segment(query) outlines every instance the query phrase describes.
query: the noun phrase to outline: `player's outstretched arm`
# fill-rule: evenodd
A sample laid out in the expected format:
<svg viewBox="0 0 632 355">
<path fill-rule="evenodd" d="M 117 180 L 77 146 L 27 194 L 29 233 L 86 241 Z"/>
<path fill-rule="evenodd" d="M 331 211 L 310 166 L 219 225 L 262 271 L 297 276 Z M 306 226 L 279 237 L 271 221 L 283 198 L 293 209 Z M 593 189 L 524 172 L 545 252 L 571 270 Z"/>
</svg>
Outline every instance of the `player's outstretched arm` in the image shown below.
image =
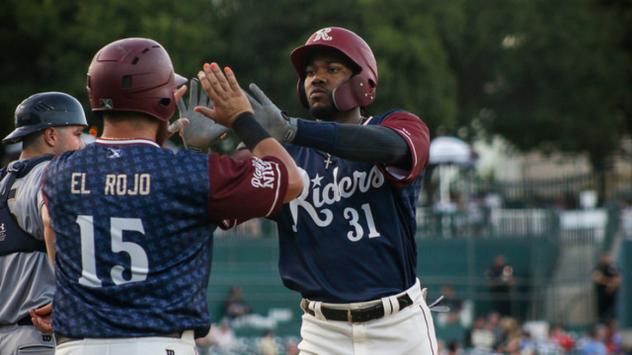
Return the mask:
<svg viewBox="0 0 632 355">
<path fill-rule="evenodd" d="M 296 133 L 298 119 L 288 116 L 275 104 L 267 96 L 255 83 L 250 83 L 249 88 L 250 93 L 246 93 L 249 100 L 253 108 L 256 120 L 276 139 L 282 143 L 290 143 L 294 140 Z"/>
<path fill-rule="evenodd" d="M 378 163 L 405 168 L 409 168 L 411 161 L 411 152 L 405 139 L 393 130 L 384 126 L 374 125 L 342 124 L 331 122 L 315 122 L 286 116 L 267 96 L 256 84 L 252 83 L 248 86 L 250 91 L 249 99 L 252 105 L 257 121 L 271 133 L 273 137 L 283 143 L 288 143 L 315 148 L 345 159 L 364 162 Z"/>
<path fill-rule="evenodd" d="M 198 77 L 202 86 L 215 105 L 211 108 L 203 106 L 196 106 L 195 111 L 199 112 L 221 124 L 229 128 L 233 128 L 237 134 L 256 157 L 272 156 L 280 160 L 288 170 L 288 188 L 283 200 L 287 202 L 297 197 L 302 191 L 303 187 L 301 174 L 294 161 L 284 148 L 255 120 L 252 107 L 243 91 L 240 87 L 233 72 L 229 67 L 225 67 L 223 72 L 216 63 L 204 64 L 204 70 L 198 73 Z"/>
</svg>

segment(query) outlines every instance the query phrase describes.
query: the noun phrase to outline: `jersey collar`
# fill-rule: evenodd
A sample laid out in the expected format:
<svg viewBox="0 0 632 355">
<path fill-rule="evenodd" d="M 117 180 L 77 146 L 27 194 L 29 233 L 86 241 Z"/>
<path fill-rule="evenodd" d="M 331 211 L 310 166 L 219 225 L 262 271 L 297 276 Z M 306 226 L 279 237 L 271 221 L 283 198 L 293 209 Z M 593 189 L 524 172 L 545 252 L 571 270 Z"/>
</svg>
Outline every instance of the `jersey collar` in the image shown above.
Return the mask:
<svg viewBox="0 0 632 355">
<path fill-rule="evenodd" d="M 159 148 L 161 147 L 155 142 L 150 140 L 140 138 L 130 139 L 125 139 L 103 138 L 97 138 L 96 141 L 97 144 L 114 145 L 122 145 L 145 144 L 152 145 Z"/>
</svg>

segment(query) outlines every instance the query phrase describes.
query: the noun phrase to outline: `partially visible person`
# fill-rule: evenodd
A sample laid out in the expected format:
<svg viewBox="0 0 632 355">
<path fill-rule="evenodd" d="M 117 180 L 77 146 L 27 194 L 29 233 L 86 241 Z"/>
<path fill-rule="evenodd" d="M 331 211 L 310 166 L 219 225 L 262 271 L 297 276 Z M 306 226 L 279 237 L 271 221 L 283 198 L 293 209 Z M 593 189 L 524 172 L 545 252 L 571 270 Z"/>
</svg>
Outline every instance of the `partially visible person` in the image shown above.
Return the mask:
<svg viewBox="0 0 632 355">
<path fill-rule="evenodd" d="M 403 109 L 392 109 L 370 117 L 365 111 L 375 100 L 378 81 L 378 66 L 370 46 L 356 33 L 342 27 L 328 27 L 317 30 L 289 55 L 298 78 L 297 92 L 300 102 L 310 111 L 311 119 L 288 118 L 254 83 L 250 85 L 255 116 L 288 150 L 299 166 L 306 170 L 303 193 L 275 216 L 279 237 L 279 272 L 285 286 L 301 294 L 302 321 L 300 351 L 306 354 L 349 354 L 366 348 L 377 354 L 437 353 L 437 343 L 432 316 L 425 299 L 426 292 L 416 274 L 417 256 L 415 240 L 416 224 L 416 207 L 429 154 L 429 129 L 421 118 Z"/>
<path fill-rule="evenodd" d="M 493 303 L 494 310 L 502 316 L 512 316 L 512 292 L 515 282 L 515 277 L 513 271 L 513 267 L 506 262 L 504 255 L 497 255 L 494 259 L 494 263 L 487 269 L 486 274 L 488 288 L 491 294 Z"/>
<path fill-rule="evenodd" d="M 606 333 L 606 329 L 603 325 L 597 324 L 590 329 L 586 337 L 582 338 L 578 343 L 577 348 L 577 353 L 584 355 L 605 355 L 609 353 L 605 344 Z"/>
<path fill-rule="evenodd" d="M 232 329 L 228 320 L 224 319 L 217 325 L 212 326 L 209 333 L 211 341 L 212 349 L 223 351 L 231 351 L 236 345 L 236 338 L 234 330 Z"/>
<path fill-rule="evenodd" d="M 553 324 L 549 331 L 549 339 L 560 347 L 565 351 L 570 351 L 574 348 L 575 344 L 575 339 L 571 336 L 565 332 L 561 325 L 557 324 Z"/>
<path fill-rule="evenodd" d="M 274 338 L 274 334 L 271 330 L 267 330 L 262 336 L 259 340 L 258 344 L 259 354 L 262 355 L 278 355 L 278 347 Z"/>
<path fill-rule="evenodd" d="M 299 355 L 299 352 L 298 345 L 295 341 L 291 340 L 288 340 L 286 344 L 286 354 L 284 355 Z"/>
<path fill-rule="evenodd" d="M 301 173 L 287 152 L 254 120 L 252 108 L 229 67 L 222 71 L 216 63 L 206 64 L 197 77 L 214 104 L 212 108 L 199 106 L 194 108 L 235 132 L 255 155 L 249 159 L 236 161 L 229 157 L 183 150 L 176 153 L 160 147 L 169 135 L 169 122 L 176 109 L 176 103 L 186 90 L 184 78 L 176 76 L 168 53 L 158 42 L 144 38 L 127 38 L 107 44 L 96 53 L 88 70 L 87 88 L 92 111 L 103 117 L 103 133 L 97 141 L 80 151 L 60 155 L 50 163 L 44 177 L 43 190 L 47 203 L 42 212 L 51 216 L 45 224 L 47 244 L 55 261 L 56 279 L 53 319 L 57 355 L 156 354 L 192 355 L 196 353 L 194 338 L 207 335 L 210 323 L 206 294 L 211 267 L 213 231 L 219 226 L 226 228 L 241 220 L 272 215 L 302 191 Z"/>
<path fill-rule="evenodd" d="M 621 334 L 619 331 L 618 321 L 615 319 L 611 319 L 606 326 L 606 337 L 605 341 L 609 354 L 624 354 L 623 345 L 623 339 Z"/>
<path fill-rule="evenodd" d="M 475 319 L 471 329 L 466 333 L 465 346 L 470 347 L 476 349 L 480 351 L 491 351 L 496 343 L 496 339 L 493 331 L 488 328 L 485 317 L 480 316 Z"/>
<path fill-rule="evenodd" d="M 622 278 L 621 274 L 615 265 L 612 256 L 608 253 L 603 253 L 598 264 L 593 272 L 592 277 L 597 299 L 597 310 L 598 320 L 603 323 L 606 323 L 610 320 L 616 317 L 616 312 L 618 292 L 621 284 Z"/>
<path fill-rule="evenodd" d="M 451 285 L 445 285 L 441 287 L 441 292 L 444 297 L 442 301 L 441 301 L 443 305 L 447 306 L 449 309 L 448 313 L 443 313 L 439 315 L 446 314 L 446 324 L 454 324 L 459 323 L 462 309 L 463 309 L 463 300 L 458 296 L 456 294 Z"/>
<path fill-rule="evenodd" d="M 486 329 L 492 332 L 494 339 L 494 347 L 504 343 L 506 340 L 506 335 L 502 326 L 502 322 L 503 318 L 501 316 L 498 312 L 491 312 L 487 317 L 486 325 Z"/>
<path fill-rule="evenodd" d="M 458 341 L 456 341 L 452 340 L 447 343 L 445 351 L 445 355 L 462 355 L 463 351 L 460 346 Z"/>
<path fill-rule="evenodd" d="M 53 271 L 47 259 L 41 210 L 43 202 L 40 190 L 42 176 L 51 158 L 66 151 L 83 148 L 82 132 L 87 123 L 82 106 L 73 96 L 59 92 L 43 92 L 28 97 L 17 106 L 15 113 L 15 130 L 3 139 L 4 144 L 23 144 L 18 159 L 10 163 L 0 171 L 0 354 L 22 354 L 26 352 L 41 354 L 54 354 L 54 344 L 50 324 L 50 306 L 55 288 Z"/>
<path fill-rule="evenodd" d="M 250 305 L 247 304 L 243 298 L 243 292 L 241 287 L 237 286 L 230 287 L 229 293 L 227 299 L 225 303 L 224 313 L 224 317 L 227 317 L 230 321 L 247 314 L 250 313 L 251 309 Z"/>
</svg>

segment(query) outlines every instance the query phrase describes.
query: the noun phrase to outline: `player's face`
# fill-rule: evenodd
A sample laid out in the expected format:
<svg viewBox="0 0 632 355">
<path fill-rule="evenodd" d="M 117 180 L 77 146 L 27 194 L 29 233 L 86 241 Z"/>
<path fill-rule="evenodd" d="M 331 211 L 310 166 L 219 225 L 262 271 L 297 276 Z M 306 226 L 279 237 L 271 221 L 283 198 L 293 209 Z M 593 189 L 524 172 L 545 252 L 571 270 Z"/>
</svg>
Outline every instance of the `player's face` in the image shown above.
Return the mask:
<svg viewBox="0 0 632 355">
<path fill-rule="evenodd" d="M 57 134 L 59 138 L 59 143 L 54 148 L 54 154 L 60 154 L 67 151 L 80 149 L 84 147 L 84 143 L 82 139 L 83 126 L 67 126 L 65 127 L 56 127 Z"/>
<path fill-rule="evenodd" d="M 353 74 L 352 69 L 345 63 L 345 59 L 340 55 L 335 53 L 328 52 L 314 55 L 308 62 L 305 69 L 304 89 L 311 112 L 316 118 L 324 120 L 331 120 L 333 115 L 336 111 L 334 106 L 332 92 L 339 86 L 350 79 Z"/>
</svg>

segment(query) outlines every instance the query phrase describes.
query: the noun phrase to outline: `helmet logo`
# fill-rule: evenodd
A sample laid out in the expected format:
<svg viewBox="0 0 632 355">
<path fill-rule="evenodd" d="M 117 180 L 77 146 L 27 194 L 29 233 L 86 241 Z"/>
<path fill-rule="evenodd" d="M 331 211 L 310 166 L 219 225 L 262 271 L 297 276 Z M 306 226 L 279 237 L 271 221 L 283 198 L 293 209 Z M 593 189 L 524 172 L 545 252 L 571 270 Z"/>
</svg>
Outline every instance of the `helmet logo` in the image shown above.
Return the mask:
<svg viewBox="0 0 632 355">
<path fill-rule="evenodd" d="M 319 40 L 326 41 L 330 41 L 334 38 L 329 35 L 329 33 L 333 29 L 329 28 L 325 28 L 319 30 L 315 32 L 312 42 L 321 41 Z"/>
<path fill-rule="evenodd" d="M 108 110 L 111 109 L 113 109 L 113 106 L 112 99 L 106 98 L 103 98 L 99 99 L 101 105 L 100 108 Z"/>
</svg>

